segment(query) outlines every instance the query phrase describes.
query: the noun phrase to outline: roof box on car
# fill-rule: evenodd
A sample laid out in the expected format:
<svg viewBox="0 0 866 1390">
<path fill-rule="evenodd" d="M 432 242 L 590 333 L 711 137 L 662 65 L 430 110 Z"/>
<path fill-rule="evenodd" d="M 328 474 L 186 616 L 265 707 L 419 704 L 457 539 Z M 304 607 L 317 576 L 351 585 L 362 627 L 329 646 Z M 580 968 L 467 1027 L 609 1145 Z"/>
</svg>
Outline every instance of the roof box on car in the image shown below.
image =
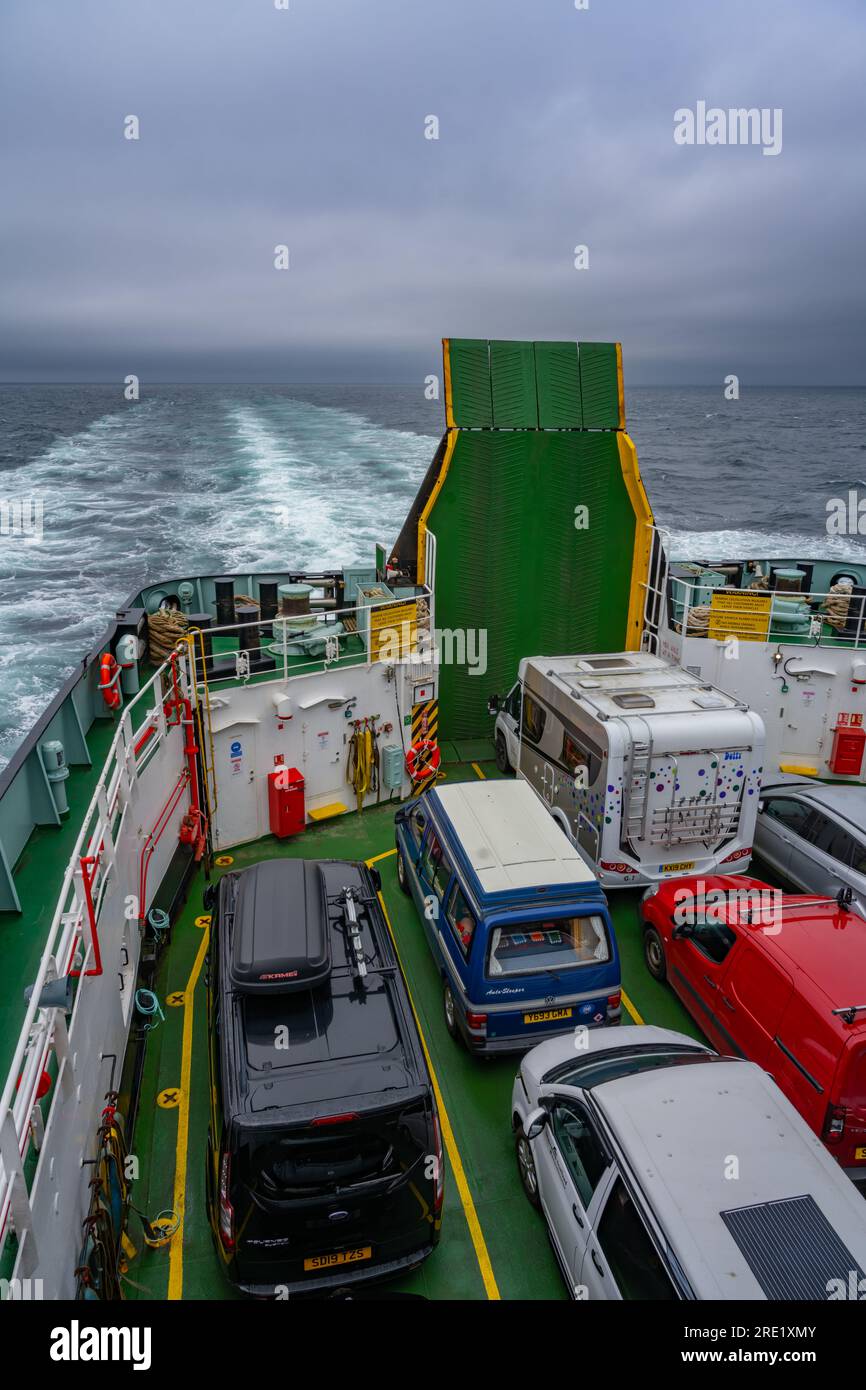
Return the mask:
<svg viewBox="0 0 866 1390">
<path fill-rule="evenodd" d="M 331 970 L 330 942 L 323 882 L 318 865 L 300 860 L 269 860 L 250 868 L 239 875 L 231 958 L 231 976 L 234 987 L 244 993 L 282 993 L 310 988 L 322 984 L 329 978 Z"/>
</svg>

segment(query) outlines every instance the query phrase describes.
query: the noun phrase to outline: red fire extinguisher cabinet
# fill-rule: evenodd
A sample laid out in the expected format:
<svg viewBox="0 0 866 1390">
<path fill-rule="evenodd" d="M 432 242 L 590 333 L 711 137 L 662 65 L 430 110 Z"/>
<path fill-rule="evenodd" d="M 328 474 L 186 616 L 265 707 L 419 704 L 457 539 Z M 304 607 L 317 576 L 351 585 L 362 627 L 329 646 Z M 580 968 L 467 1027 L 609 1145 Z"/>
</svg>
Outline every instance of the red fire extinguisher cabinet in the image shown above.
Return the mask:
<svg viewBox="0 0 866 1390">
<path fill-rule="evenodd" d="M 269 774 L 268 781 L 269 824 L 271 832 L 280 839 L 300 833 L 305 828 L 305 780 L 297 768 L 280 767 Z"/>
<path fill-rule="evenodd" d="M 832 731 L 834 736 L 829 765 L 830 770 L 837 775 L 859 777 L 863 763 L 864 747 L 866 743 L 866 730 L 859 726 L 837 726 Z"/>
</svg>

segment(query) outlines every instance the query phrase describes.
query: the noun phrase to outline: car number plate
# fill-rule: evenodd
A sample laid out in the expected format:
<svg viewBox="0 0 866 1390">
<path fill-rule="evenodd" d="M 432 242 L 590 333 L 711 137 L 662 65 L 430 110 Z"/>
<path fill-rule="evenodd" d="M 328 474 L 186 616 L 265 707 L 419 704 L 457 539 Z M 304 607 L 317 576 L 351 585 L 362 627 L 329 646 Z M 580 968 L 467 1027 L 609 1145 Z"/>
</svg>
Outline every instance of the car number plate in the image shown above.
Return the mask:
<svg viewBox="0 0 866 1390">
<path fill-rule="evenodd" d="M 660 866 L 663 872 L 686 872 L 694 869 L 696 861 L 683 861 L 681 862 L 675 862 Z"/>
<path fill-rule="evenodd" d="M 312 1271 L 362 1262 L 371 1258 L 373 1249 L 369 1246 L 310 1257 L 304 1260 L 304 1271 Z"/>
<path fill-rule="evenodd" d="M 524 1024 L 533 1024 L 541 1022 L 561 1020 L 572 1017 L 573 1009 L 569 1008 L 554 1009 L 524 1014 L 523 1018 Z"/>
<path fill-rule="evenodd" d="M 862 1146 L 855 1148 L 854 1158 L 858 1161 L 866 1160 L 866 1147 Z"/>
</svg>

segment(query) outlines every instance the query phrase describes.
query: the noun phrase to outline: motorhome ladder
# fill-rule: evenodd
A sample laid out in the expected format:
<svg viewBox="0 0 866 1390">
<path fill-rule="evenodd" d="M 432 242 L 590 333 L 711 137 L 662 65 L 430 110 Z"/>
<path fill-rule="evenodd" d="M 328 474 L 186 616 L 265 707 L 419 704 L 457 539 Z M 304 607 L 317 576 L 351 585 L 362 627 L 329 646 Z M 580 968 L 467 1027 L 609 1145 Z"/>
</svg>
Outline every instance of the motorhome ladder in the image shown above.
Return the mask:
<svg viewBox="0 0 866 1390">
<path fill-rule="evenodd" d="M 625 822 L 626 838 L 632 842 L 643 838 L 649 795 L 649 779 L 652 754 L 652 740 L 647 741 L 633 742 L 629 764 L 629 779 L 627 791 L 627 804 Z"/>
</svg>

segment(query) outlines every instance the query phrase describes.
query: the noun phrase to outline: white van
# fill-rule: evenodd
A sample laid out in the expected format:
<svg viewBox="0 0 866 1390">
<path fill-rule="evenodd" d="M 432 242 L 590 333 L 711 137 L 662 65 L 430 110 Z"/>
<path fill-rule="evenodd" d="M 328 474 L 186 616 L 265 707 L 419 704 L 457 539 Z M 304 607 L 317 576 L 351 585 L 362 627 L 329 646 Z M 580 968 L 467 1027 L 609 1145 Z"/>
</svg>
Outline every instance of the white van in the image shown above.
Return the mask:
<svg viewBox="0 0 866 1390">
<path fill-rule="evenodd" d="M 652 883 L 686 874 L 744 871 L 751 855 L 763 765 L 764 727 L 760 717 L 740 702 L 683 669 L 643 651 L 610 654 L 527 658 L 520 662 L 518 681 L 503 703 L 493 696 L 489 708 L 496 713 L 497 757 L 503 770 L 510 766 L 531 784 L 573 843 L 595 869 L 604 888 Z"/>
</svg>

